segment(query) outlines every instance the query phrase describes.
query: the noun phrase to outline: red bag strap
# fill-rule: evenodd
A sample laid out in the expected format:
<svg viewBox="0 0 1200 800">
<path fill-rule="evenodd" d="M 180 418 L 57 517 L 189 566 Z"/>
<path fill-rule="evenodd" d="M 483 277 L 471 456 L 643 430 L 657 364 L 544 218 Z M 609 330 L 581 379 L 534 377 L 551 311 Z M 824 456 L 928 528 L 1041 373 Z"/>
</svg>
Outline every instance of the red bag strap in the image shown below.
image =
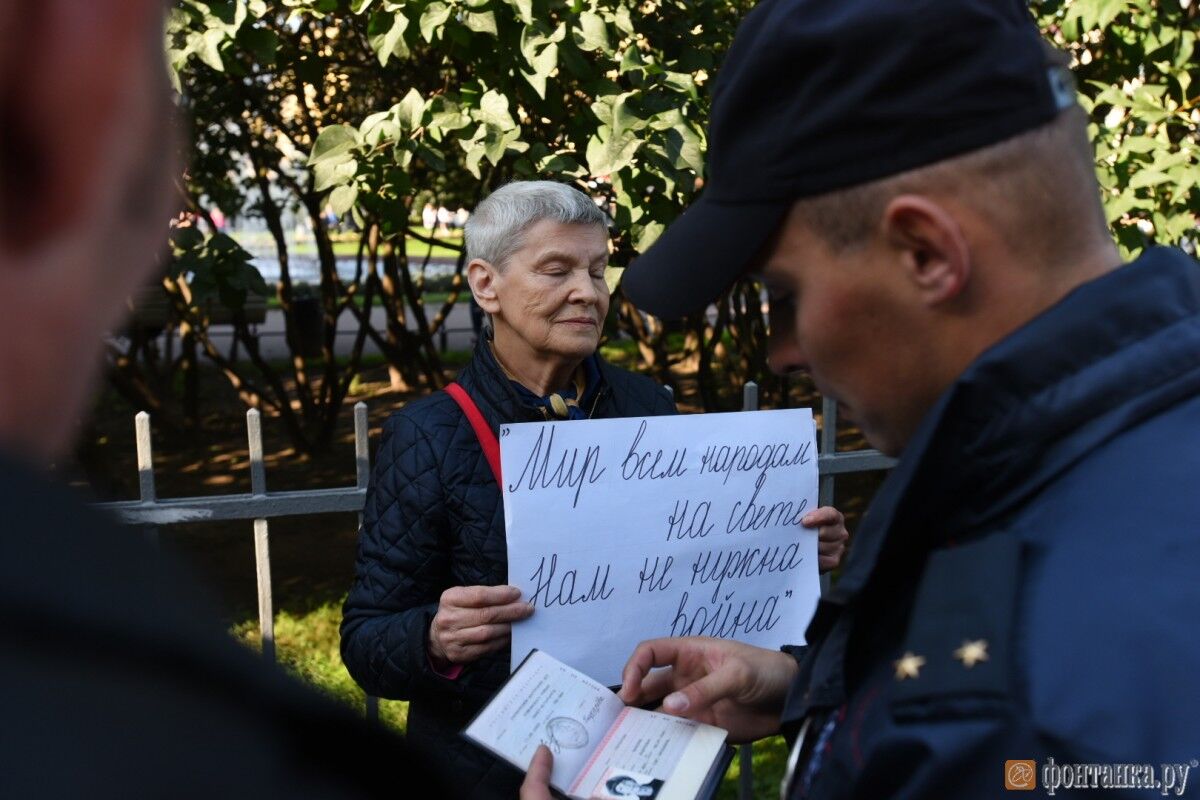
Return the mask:
<svg viewBox="0 0 1200 800">
<path fill-rule="evenodd" d="M 502 487 L 501 472 L 500 449 L 498 439 L 474 402 L 467 392 L 457 382 L 451 382 L 445 387 L 445 391 L 455 400 L 467 418 L 473 429 L 485 455 L 498 486 Z"/>
</svg>

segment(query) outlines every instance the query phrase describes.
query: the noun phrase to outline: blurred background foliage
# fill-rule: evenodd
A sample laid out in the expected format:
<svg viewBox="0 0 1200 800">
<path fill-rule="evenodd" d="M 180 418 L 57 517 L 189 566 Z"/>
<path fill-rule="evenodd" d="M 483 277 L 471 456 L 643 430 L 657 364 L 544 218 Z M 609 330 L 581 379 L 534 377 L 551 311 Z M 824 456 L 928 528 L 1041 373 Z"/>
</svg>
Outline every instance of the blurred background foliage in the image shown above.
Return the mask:
<svg viewBox="0 0 1200 800">
<path fill-rule="evenodd" d="M 423 202 L 470 209 L 486 192 L 513 178 L 544 177 L 573 183 L 610 210 L 614 221 L 613 285 L 618 286 L 607 333 L 634 342 L 642 367 L 671 385 L 682 371 L 694 375 L 699 404 L 709 410 L 736 408 L 740 383 L 757 379 L 773 404 L 789 404 L 788 385 L 765 369 L 766 325 L 758 286 L 739 283 L 706 314 L 667 324 L 638 312 L 620 296 L 619 273 L 703 190 L 705 129 L 713 82 L 737 24 L 754 3 L 737 0 L 177 0 L 167 31 L 168 57 L 191 138 L 190 167 L 180 189 L 195 226 L 216 233 L 209 211 L 259 220 L 270 233 L 281 271 L 271 291 L 285 316 L 292 358 L 284 368 L 255 358 L 251 331 L 239 326 L 247 361 L 225 358 L 219 364 L 247 402 L 280 413 L 301 452 L 321 451 L 361 357 L 361 346 L 349 358 L 333 356 L 333 331 L 344 314 L 385 354 L 395 388 L 439 387 L 446 373 L 434 341 L 455 304 L 467 302 L 461 257 L 433 296 L 425 273 L 430 258 L 409 257 L 414 244 L 434 244 L 415 222 Z M 1192 0 L 1033 0 L 1031 10 L 1048 39 L 1071 54 L 1082 102 L 1091 116 L 1097 167 L 1113 232 L 1128 256 L 1152 244 L 1180 244 L 1194 252 L 1200 193 L 1197 3 Z M 325 335 L 321 348 L 301 347 L 285 217 L 291 212 L 308 218 L 321 278 L 314 288 Z M 352 280 L 338 274 L 331 224 L 355 230 L 357 266 Z M 199 306 L 178 295 L 173 304 L 203 354 L 213 356 Z M 182 276 L 211 286 L 217 265 L 202 260 Z M 370 319 L 375 306 L 384 309 L 383 325 Z M 457 254 L 461 245 L 436 242 Z"/>
</svg>

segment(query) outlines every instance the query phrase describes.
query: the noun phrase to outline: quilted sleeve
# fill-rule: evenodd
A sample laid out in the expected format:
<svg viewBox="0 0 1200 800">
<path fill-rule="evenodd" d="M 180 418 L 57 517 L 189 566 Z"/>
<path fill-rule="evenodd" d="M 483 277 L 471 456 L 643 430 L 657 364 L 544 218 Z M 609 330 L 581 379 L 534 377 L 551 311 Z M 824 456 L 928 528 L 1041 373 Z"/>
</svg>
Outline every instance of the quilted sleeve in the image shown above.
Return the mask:
<svg viewBox="0 0 1200 800">
<path fill-rule="evenodd" d="M 666 388 L 659 385 L 655 385 L 653 395 L 653 407 L 650 416 L 669 415 L 679 414 L 672 394 Z"/>
<path fill-rule="evenodd" d="M 436 611 L 441 592 L 450 585 L 447 518 L 438 458 L 428 438 L 409 415 L 395 414 L 386 423 L 366 496 L 353 585 L 344 606 L 341 628 L 341 654 L 349 673 L 366 692 L 380 697 L 406 699 L 434 688 L 454 692 L 456 683 L 435 673 L 429 663 L 426 646 L 429 625 Z"/>
</svg>

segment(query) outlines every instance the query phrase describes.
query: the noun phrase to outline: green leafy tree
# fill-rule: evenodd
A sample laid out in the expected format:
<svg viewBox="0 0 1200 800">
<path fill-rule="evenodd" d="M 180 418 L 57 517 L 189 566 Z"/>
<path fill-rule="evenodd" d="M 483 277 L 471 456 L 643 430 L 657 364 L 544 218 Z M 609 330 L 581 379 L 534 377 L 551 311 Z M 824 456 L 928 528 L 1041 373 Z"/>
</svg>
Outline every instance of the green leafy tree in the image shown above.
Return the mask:
<svg viewBox="0 0 1200 800">
<path fill-rule="evenodd" d="M 1034 5 L 1041 27 L 1051 41 L 1071 53 L 1083 104 L 1090 114 L 1097 169 L 1109 222 L 1127 257 L 1152 244 L 1178 244 L 1195 252 L 1196 222 L 1200 212 L 1200 60 L 1196 56 L 1200 4 L 1175 0 L 1044 0 Z"/>
<path fill-rule="evenodd" d="M 260 217 L 273 238 L 281 275 L 275 289 L 284 317 L 291 358 L 285 369 L 262 358 L 255 335 L 235 318 L 235 332 L 249 363 L 220 358 L 203 330 L 196 331 L 207 354 L 216 362 L 248 403 L 278 412 L 297 448 L 310 453 L 328 447 L 343 400 L 358 369 L 365 341 L 372 338 L 395 365 L 398 384 L 439 383 L 442 373 L 433 339 L 438 327 L 418 318 L 415 333 L 407 323 L 401 275 L 387 268 L 398 256 L 389 242 L 382 250 L 375 227 L 361 230 L 355 278 L 346 282 L 339 274 L 325 206 L 345 211 L 341 193 L 328 198 L 320 177 L 303 163 L 321 128 L 363 117 L 392 87 L 404 84 L 397 68 L 383 71 L 368 43 L 365 27 L 336 3 L 180 0 L 171 17 L 167 33 L 168 53 L 193 141 L 191 164 L 182 188 L 188 207 L 204 219 L 213 205 L 230 214 Z M 307 219 L 313 235 L 320 278 L 317 290 L 323 324 L 318 359 L 309 358 L 297 308 L 308 300 L 297 297 L 286 221 L 291 213 Z M 349 359 L 333 357 L 338 320 L 348 314 L 358 323 Z M 388 308 L 386 332 L 371 326 L 371 307 L 380 298 Z"/>
<path fill-rule="evenodd" d="M 390 360 L 397 385 L 439 385 L 444 378 L 433 339 L 465 292 L 461 257 L 448 282 L 449 295 L 434 308 L 426 308 L 428 259 L 409 258 L 412 242 L 433 245 L 411 222 L 418 199 L 471 207 L 485 192 L 514 177 L 544 177 L 572 182 L 610 210 L 615 223 L 610 284 L 616 288 L 610 329 L 635 339 L 643 362 L 669 383 L 676 365 L 697 370 L 700 398 L 708 409 L 732 406 L 741 380 L 756 379 L 786 396 L 786 386 L 766 376 L 764 317 L 759 286 L 739 283 L 709 311 L 671 328 L 635 310 L 619 293 L 620 272 L 703 190 L 705 135 L 712 83 L 738 23 L 753 4 L 747 1 L 603 0 L 179 0 L 167 41 L 194 135 L 193 160 L 185 190 L 199 215 L 211 204 L 262 217 L 274 236 L 283 275 L 275 290 L 292 326 L 289 256 L 282 220 L 290 208 L 310 217 L 321 264 L 320 290 L 329 346 L 318 375 L 302 357 L 294 357 L 289 387 L 263 363 L 251 377 L 236 363 L 226 372 L 263 387 L 253 395 L 287 416 L 293 392 L 302 410 L 290 425 L 319 443 L 357 363 L 338 365 L 332 354 L 332 325 L 342 313 L 356 315 L 362 340 L 373 339 Z M 1197 192 L 1196 4 L 1167 0 L 1034 0 L 1032 9 L 1047 37 L 1073 55 L 1082 103 L 1090 113 L 1104 200 L 1115 234 L 1128 255 L 1153 242 L 1194 247 Z M 323 208 L 351 217 L 361 232 L 358 275 L 350 282 L 338 278 Z M 385 323 L 378 331 L 370 323 L 370 304 L 383 306 Z"/>
<path fill-rule="evenodd" d="M 324 128 L 307 162 L 336 206 L 357 213 L 366 224 L 377 222 L 386 241 L 406 234 L 394 221 L 407 219 L 415 189 L 412 175 L 472 176 L 480 193 L 512 177 L 544 177 L 574 183 L 611 211 L 615 225 L 612 284 L 618 285 L 620 270 L 659 236 L 702 187 L 704 136 L 709 101 L 708 82 L 741 17 L 752 4 L 739 2 L 630 2 L 626 0 L 569 3 L 534 0 L 443 3 L 379 0 L 353 3 L 351 8 L 365 22 L 380 65 L 414 60 L 437 69 L 433 82 L 409 81 L 409 90 L 399 101 L 352 124 Z M 752 359 L 726 358 L 725 365 L 752 375 L 742 364 L 765 365 L 759 337 L 749 333 L 762 314 L 757 304 L 730 302 L 714 327 L 703 316 L 688 326 L 687 347 L 669 354 L 663 325 L 633 308 L 618 295 L 614 306 L 618 324 L 637 341 L 644 361 L 670 382 L 669 365 L 692 358 L 705 372 L 729 341 L 728 332 L 744 332 Z"/>
</svg>

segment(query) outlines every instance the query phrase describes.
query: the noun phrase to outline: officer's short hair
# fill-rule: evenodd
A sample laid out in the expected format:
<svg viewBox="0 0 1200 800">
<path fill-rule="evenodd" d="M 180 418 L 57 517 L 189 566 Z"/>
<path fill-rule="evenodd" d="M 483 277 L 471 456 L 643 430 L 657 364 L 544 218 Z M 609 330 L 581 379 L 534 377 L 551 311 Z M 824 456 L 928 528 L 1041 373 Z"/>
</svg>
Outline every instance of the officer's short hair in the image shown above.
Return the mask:
<svg viewBox="0 0 1200 800">
<path fill-rule="evenodd" d="M 794 217 L 837 253 L 868 243 L 891 199 L 905 193 L 945 192 L 977 207 L 1005 233 L 1016 248 L 1026 242 L 1043 256 L 1079 247 L 1081 242 L 1066 240 L 1073 232 L 1108 237 L 1107 227 L 1094 170 L 1093 149 L 1087 134 L 1085 113 L 1076 106 L 1037 128 L 966 154 L 875 181 L 797 201 Z M 1090 216 L 1094 225 L 1080 225 L 1080 220 Z"/>
</svg>

